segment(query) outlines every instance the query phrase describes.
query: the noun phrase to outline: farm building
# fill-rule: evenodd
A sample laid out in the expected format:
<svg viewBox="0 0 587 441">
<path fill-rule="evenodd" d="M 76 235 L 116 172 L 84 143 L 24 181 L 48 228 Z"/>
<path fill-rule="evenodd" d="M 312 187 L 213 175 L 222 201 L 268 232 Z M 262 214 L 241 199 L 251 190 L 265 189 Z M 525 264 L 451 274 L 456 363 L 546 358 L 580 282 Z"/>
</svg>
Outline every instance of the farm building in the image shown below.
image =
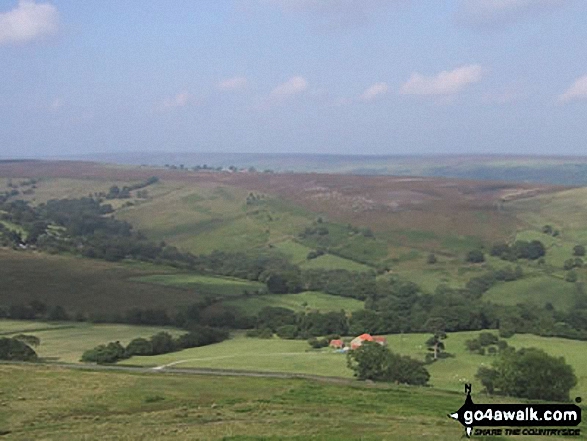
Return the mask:
<svg viewBox="0 0 587 441">
<path fill-rule="evenodd" d="M 357 337 L 351 341 L 351 349 L 355 349 L 359 347 L 366 341 L 370 341 L 378 343 L 381 345 L 385 345 L 386 341 L 385 337 L 380 336 L 376 336 L 374 337 L 369 334 L 365 333 Z"/>
<path fill-rule="evenodd" d="M 340 349 L 344 348 L 344 343 L 342 340 L 338 339 L 335 339 L 330 341 L 329 345 L 331 348 Z"/>
</svg>

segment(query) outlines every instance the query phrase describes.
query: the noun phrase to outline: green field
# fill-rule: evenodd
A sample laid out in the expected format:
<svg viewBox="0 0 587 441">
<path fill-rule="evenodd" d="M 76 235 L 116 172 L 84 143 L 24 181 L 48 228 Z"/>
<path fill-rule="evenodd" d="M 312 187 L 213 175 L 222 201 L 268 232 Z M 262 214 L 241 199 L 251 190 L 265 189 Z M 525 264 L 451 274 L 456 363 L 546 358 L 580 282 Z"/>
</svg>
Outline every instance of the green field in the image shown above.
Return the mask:
<svg viewBox="0 0 587 441">
<path fill-rule="evenodd" d="M 327 270 L 336 269 L 342 269 L 350 271 L 368 271 L 373 269 L 366 265 L 354 261 L 330 254 L 325 254 L 316 258 L 308 260 L 306 255 L 314 249 L 291 240 L 286 240 L 272 245 L 277 249 L 284 254 L 289 257 L 292 263 L 299 265 L 303 269 L 323 269 Z"/>
<path fill-rule="evenodd" d="M 0 383 L 2 410 L 0 414 L 0 431 L 8 435 L 6 439 L 21 441 L 34 439 L 88 441 L 109 439 L 124 440 L 276 441 L 343 441 L 347 440 L 380 441 L 426 440 L 449 441 L 460 439 L 464 432 L 460 424 L 447 418 L 446 414 L 457 409 L 463 404 L 464 394 L 437 391 L 433 389 L 387 385 L 376 387 L 359 383 L 332 384 L 308 380 L 231 377 L 138 374 L 134 373 L 77 371 L 38 366 L 18 366 L 0 365 Z M 476 402 L 512 402 L 506 399 L 492 400 L 474 393 Z M 553 437 L 532 437 L 538 441 L 560 439 Z M 490 440 L 517 439 L 496 437 Z"/>
<path fill-rule="evenodd" d="M 132 223 L 156 240 L 162 240 L 196 254 L 209 253 L 215 250 L 230 251 L 239 251 L 263 247 L 288 235 L 309 222 L 312 216 L 278 201 L 268 198 L 262 199 L 258 204 L 246 205 L 246 199 L 250 192 L 244 188 L 216 185 L 187 185 L 181 182 L 164 181 L 151 191 L 151 198 L 138 205 L 117 211 L 117 216 Z"/>
<path fill-rule="evenodd" d="M 547 303 L 551 303 L 555 308 L 562 310 L 568 310 L 574 306 L 575 302 L 577 287 L 573 284 L 552 276 L 543 275 L 543 276 L 523 278 L 512 282 L 499 282 L 483 295 L 483 298 L 494 303 L 505 305 L 515 305 L 519 303 L 527 303 L 536 305 L 542 307 Z"/>
<path fill-rule="evenodd" d="M 52 323 L 8 320 L 2 319 L 0 323 L 0 335 L 10 337 L 11 335 L 23 333 L 37 336 L 41 340 L 41 344 L 34 349 L 41 358 L 45 361 L 75 363 L 79 362 L 81 356 L 84 351 L 93 347 L 113 341 L 119 341 L 124 345 L 128 344 L 134 338 L 142 337 L 147 338 L 161 331 L 167 331 L 174 335 L 182 335 L 183 331 L 171 328 L 126 325 L 77 323 L 73 322 Z"/>
<path fill-rule="evenodd" d="M 153 366 L 171 365 L 178 367 L 197 367 L 315 374 L 317 375 L 351 377 L 352 373 L 346 366 L 346 356 L 328 349 L 312 350 L 305 341 L 273 339 L 265 340 L 237 335 L 233 338 L 221 343 L 204 347 L 188 349 L 175 353 L 149 357 L 133 357 L 123 363 Z M 455 355 L 454 358 L 444 359 L 429 366 L 432 385 L 437 388 L 456 391 L 461 390 L 465 382 L 472 382 L 477 388 L 481 387 L 474 377 L 480 365 L 491 363 L 493 357 L 470 354 L 465 347 L 465 341 L 477 336 L 478 332 L 451 333 L 446 341 L 447 351 Z M 535 347 L 543 349 L 553 355 L 566 357 L 567 361 L 572 364 L 579 379 L 579 384 L 573 393 L 587 395 L 587 342 L 525 335 L 516 335 L 508 340 L 508 344 L 517 348 L 526 347 Z M 424 344 L 429 336 L 424 334 L 387 335 L 389 348 L 393 351 L 423 360 L 427 352 Z"/>
<path fill-rule="evenodd" d="M 262 283 L 227 277 L 218 277 L 189 274 L 174 274 L 172 275 L 155 275 L 139 277 L 132 280 L 154 284 L 176 287 L 189 288 L 196 292 L 221 296 L 238 296 L 242 295 L 244 291 L 252 292 L 265 289 L 265 285 Z"/>
<path fill-rule="evenodd" d="M 238 308 L 247 314 L 254 315 L 266 306 L 288 308 L 298 312 L 307 311 L 319 311 L 323 312 L 344 310 L 350 312 L 363 309 L 364 303 L 357 299 L 335 296 L 319 292 L 304 292 L 296 294 L 273 294 L 245 298 L 241 298 L 224 302 L 224 304 L 230 305 Z"/>
</svg>

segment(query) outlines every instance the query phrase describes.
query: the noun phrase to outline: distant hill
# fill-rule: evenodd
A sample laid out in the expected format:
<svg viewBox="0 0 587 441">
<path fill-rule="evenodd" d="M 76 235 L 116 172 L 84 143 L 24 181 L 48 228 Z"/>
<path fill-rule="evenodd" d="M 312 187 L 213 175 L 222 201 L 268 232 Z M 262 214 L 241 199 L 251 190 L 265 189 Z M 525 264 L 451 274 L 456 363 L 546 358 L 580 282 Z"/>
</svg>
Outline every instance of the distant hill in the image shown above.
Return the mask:
<svg viewBox="0 0 587 441">
<path fill-rule="evenodd" d="M 74 156 L 61 159 L 71 159 L 133 165 L 154 165 L 159 166 L 184 164 L 185 168 L 205 164 L 211 167 L 226 167 L 233 166 L 245 168 L 254 167 L 259 170 L 289 171 L 293 172 L 344 173 L 366 175 L 427 176 L 485 180 L 498 180 L 566 185 L 587 185 L 587 157 L 541 156 L 493 156 L 457 155 L 422 156 L 303 154 L 265 154 L 194 152 L 122 152 Z"/>
</svg>

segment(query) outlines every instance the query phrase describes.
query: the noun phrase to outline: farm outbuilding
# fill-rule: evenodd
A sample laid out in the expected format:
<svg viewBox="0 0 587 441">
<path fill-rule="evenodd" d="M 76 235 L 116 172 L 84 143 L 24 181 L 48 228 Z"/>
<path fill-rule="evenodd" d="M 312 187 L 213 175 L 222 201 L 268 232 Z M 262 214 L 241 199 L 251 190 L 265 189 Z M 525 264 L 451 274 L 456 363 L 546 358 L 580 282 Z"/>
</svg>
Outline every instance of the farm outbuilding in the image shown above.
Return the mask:
<svg viewBox="0 0 587 441">
<path fill-rule="evenodd" d="M 334 339 L 330 341 L 329 345 L 331 348 L 340 349 L 344 348 L 344 346 L 345 346 L 343 341 L 339 339 Z"/>
<path fill-rule="evenodd" d="M 381 345 L 386 345 L 386 341 L 385 337 L 380 336 L 376 336 L 374 337 L 369 334 L 365 333 L 355 338 L 351 341 L 351 349 L 355 349 L 359 347 L 364 343 L 362 342 L 368 341 L 375 342 Z"/>
</svg>

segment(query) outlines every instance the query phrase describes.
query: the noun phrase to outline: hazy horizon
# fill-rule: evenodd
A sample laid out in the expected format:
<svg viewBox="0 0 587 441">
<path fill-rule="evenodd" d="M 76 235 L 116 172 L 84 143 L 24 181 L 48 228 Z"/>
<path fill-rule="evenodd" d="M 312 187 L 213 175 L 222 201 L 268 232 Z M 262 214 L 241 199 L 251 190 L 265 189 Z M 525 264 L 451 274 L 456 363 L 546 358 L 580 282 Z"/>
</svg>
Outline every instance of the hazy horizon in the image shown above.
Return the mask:
<svg viewBox="0 0 587 441">
<path fill-rule="evenodd" d="M 81 3 L 70 0 L 0 0 L 0 117 L 4 123 L 0 136 L 1 157 L 33 157 L 126 152 L 232 152 L 303 154 L 436 155 L 486 154 L 579 155 L 585 151 L 587 90 L 587 66 L 580 41 L 586 41 L 587 3 L 577 0 L 453 0 L 442 2 L 417 0 L 281 0 L 142 2 L 138 5 L 112 1 Z"/>
</svg>

